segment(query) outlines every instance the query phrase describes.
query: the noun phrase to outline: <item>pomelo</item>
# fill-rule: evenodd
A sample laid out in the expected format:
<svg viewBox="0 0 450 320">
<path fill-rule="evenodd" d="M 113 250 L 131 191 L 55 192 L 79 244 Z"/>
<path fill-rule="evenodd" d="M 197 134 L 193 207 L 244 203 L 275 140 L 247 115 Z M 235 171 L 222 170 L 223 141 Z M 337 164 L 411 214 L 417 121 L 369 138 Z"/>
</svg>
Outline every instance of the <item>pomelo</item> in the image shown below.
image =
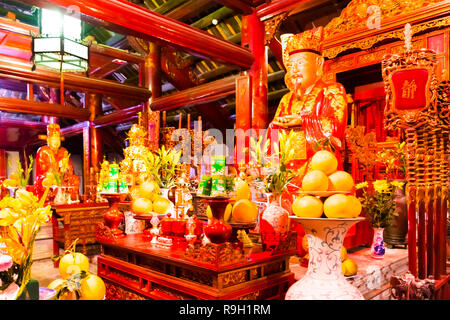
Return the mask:
<svg viewBox="0 0 450 320">
<path fill-rule="evenodd" d="M 324 172 L 319 170 L 312 170 L 307 173 L 304 177 L 302 181 L 302 188 L 303 190 L 308 192 L 315 191 L 327 191 L 328 189 L 328 178 Z"/>
<path fill-rule="evenodd" d="M 350 217 L 348 208 L 350 203 L 346 195 L 342 194 L 334 194 L 327 198 L 324 202 L 324 211 L 325 215 L 329 218 L 348 218 Z"/>
<path fill-rule="evenodd" d="M 317 152 L 316 152 L 311 159 L 310 164 L 312 170 L 319 170 L 323 172 L 327 175 L 329 175 L 337 170 L 338 163 L 336 158 L 334 154 L 329 151 L 325 150 L 321 150 Z"/>
<path fill-rule="evenodd" d="M 352 190 L 354 186 L 354 181 L 351 175 L 348 173 L 344 171 L 337 171 L 333 173 L 327 178 L 329 179 L 329 183 L 328 190 L 331 191 L 352 191 Z"/>
<path fill-rule="evenodd" d="M 292 205 L 292 210 L 296 216 L 301 217 L 305 217 L 318 218 L 322 215 L 323 211 L 323 204 L 321 200 L 313 196 L 309 196 L 300 197 L 295 199 Z"/>
<path fill-rule="evenodd" d="M 352 195 L 348 195 L 347 197 L 350 203 L 348 209 L 349 213 L 349 217 L 351 217 L 355 218 L 359 216 L 362 210 L 362 206 L 360 200 L 356 197 Z"/>
<path fill-rule="evenodd" d="M 258 214 L 258 208 L 255 203 L 247 199 L 241 199 L 236 202 L 233 206 L 232 211 L 232 216 L 234 221 L 244 223 L 250 223 L 256 221 Z"/>
<path fill-rule="evenodd" d="M 134 213 L 139 214 L 151 214 L 151 213 L 153 209 L 152 201 L 146 198 L 141 198 L 143 197 L 135 199 L 132 202 L 131 208 Z"/>
</svg>

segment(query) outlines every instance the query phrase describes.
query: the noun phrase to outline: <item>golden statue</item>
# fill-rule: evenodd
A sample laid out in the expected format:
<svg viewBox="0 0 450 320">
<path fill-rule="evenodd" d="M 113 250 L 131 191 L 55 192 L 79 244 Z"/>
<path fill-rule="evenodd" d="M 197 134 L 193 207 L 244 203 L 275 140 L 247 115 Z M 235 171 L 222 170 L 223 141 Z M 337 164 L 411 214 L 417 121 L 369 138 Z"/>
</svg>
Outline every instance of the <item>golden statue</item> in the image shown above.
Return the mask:
<svg viewBox="0 0 450 320">
<path fill-rule="evenodd" d="M 290 34 L 282 35 L 283 61 L 287 71 L 285 78 L 285 83 L 290 91 L 282 97 L 273 120 L 269 125 L 268 136 L 273 140 L 278 136 L 272 133 L 274 129 L 290 131 L 294 130 L 297 139 L 296 152 L 297 157 L 292 165 L 294 169 L 300 168 L 313 154 L 316 147 L 339 150 L 343 144 L 345 137 L 345 131 L 347 120 L 347 99 L 345 89 L 341 84 L 334 82 L 324 82 L 323 73 L 324 58 L 321 53 L 323 38 L 323 28 L 319 27 L 296 35 Z"/>
</svg>

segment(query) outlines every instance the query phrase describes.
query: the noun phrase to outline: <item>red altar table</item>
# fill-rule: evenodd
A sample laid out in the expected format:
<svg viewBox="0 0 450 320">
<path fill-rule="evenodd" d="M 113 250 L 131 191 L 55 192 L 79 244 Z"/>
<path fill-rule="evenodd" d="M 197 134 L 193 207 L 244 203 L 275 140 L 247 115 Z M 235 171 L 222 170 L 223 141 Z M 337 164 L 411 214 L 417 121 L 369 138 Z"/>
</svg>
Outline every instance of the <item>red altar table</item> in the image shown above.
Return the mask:
<svg viewBox="0 0 450 320">
<path fill-rule="evenodd" d="M 255 246 L 250 253 L 246 253 L 244 259 L 234 263 L 217 264 L 205 263 L 187 256 L 184 247 L 170 248 L 163 248 L 150 244 L 150 240 L 141 233 L 128 235 L 122 238 L 110 239 L 96 238 L 102 247 L 102 254 L 98 256 L 98 269 L 97 274 L 104 280 L 106 287 L 106 299 L 114 300 L 143 299 L 174 300 L 229 300 L 233 299 L 258 300 L 283 299 L 287 290 L 294 281 L 294 275 L 289 268 L 289 257 L 296 254 L 294 236 L 293 247 L 289 246 L 289 250 L 271 255 L 267 252 L 261 252 L 260 246 Z"/>
<path fill-rule="evenodd" d="M 97 224 L 103 221 L 103 214 L 109 207 L 107 203 L 72 203 L 74 204 L 58 205 L 52 205 L 52 220 L 53 242 L 53 255 L 59 255 L 59 243 L 64 243 L 64 249 L 67 249 L 74 240 L 78 238 L 79 240 L 78 244 L 83 246 L 82 252 L 86 255 L 86 244 L 96 243 L 96 238 L 95 228 Z M 62 227 L 58 224 L 62 222 Z"/>
</svg>

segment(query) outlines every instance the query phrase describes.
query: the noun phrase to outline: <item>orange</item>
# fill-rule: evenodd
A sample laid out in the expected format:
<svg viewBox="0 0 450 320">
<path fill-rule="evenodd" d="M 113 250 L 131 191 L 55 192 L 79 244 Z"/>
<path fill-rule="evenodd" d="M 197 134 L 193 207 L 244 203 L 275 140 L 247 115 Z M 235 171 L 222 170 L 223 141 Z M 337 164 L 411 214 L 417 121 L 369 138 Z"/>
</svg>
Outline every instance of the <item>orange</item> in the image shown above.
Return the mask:
<svg viewBox="0 0 450 320">
<path fill-rule="evenodd" d="M 154 196 L 158 194 L 159 190 L 159 186 L 153 181 L 146 181 L 139 186 L 139 195 L 144 198 L 146 198 L 150 200 L 153 200 Z"/>
<path fill-rule="evenodd" d="M 234 221 L 244 223 L 250 223 L 256 221 L 258 214 L 258 209 L 255 203 L 254 203 L 247 199 L 242 199 L 237 201 L 234 205 L 232 209 L 232 216 L 234 220 Z"/>
<path fill-rule="evenodd" d="M 131 209 L 134 213 L 139 214 L 151 214 L 153 207 L 151 200 L 150 200 L 146 198 L 137 198 L 132 201 Z"/>
<path fill-rule="evenodd" d="M 337 171 L 333 173 L 328 177 L 329 181 L 329 186 L 328 190 L 331 191 L 352 191 L 354 185 L 354 181 L 351 175 L 348 173 L 344 171 Z"/>
<path fill-rule="evenodd" d="M 153 206 L 153 211 L 160 214 L 165 214 L 170 210 L 171 206 L 171 201 L 166 198 L 157 195 L 154 197 Z"/>
<path fill-rule="evenodd" d="M 81 280 L 81 287 L 80 285 L 81 296 L 80 300 L 103 300 L 105 296 L 106 290 L 105 284 L 101 278 L 90 273 L 87 277 Z"/>
<path fill-rule="evenodd" d="M 317 152 L 316 152 L 311 159 L 310 165 L 312 170 L 318 170 L 322 171 L 327 175 L 329 175 L 337 170 L 338 163 L 336 158 L 334 154 L 326 150 L 321 150 Z"/>
<path fill-rule="evenodd" d="M 328 189 L 328 178 L 325 174 L 325 173 L 319 170 L 312 170 L 305 175 L 302 181 L 302 189 L 305 191 L 327 191 Z"/>
<path fill-rule="evenodd" d="M 59 271 L 62 279 L 66 279 L 72 275 L 79 272 L 84 271 L 88 272 L 89 268 L 89 261 L 87 257 L 81 253 L 77 252 L 69 253 L 64 255 L 61 259 L 59 263 Z"/>
<path fill-rule="evenodd" d="M 359 216 L 362 210 L 362 206 L 360 200 L 356 197 L 352 195 L 348 195 L 347 197 L 350 204 L 348 208 L 349 214 L 350 217 L 354 217 L 355 218 Z"/>
<path fill-rule="evenodd" d="M 236 200 L 245 199 L 250 199 L 251 195 L 250 189 L 248 183 L 245 181 L 241 179 L 238 179 L 235 183 L 236 191 L 235 196 Z"/>
<path fill-rule="evenodd" d="M 305 217 L 318 218 L 322 215 L 323 211 L 323 204 L 321 200 L 313 196 L 303 196 L 305 197 L 296 198 L 292 205 L 292 210 L 296 216 L 301 217 Z"/>
<path fill-rule="evenodd" d="M 334 194 L 326 199 L 324 202 L 324 211 L 325 215 L 329 218 L 349 218 L 351 217 L 349 213 L 348 206 L 349 208 L 350 202 L 347 196 L 343 194 Z"/>
</svg>

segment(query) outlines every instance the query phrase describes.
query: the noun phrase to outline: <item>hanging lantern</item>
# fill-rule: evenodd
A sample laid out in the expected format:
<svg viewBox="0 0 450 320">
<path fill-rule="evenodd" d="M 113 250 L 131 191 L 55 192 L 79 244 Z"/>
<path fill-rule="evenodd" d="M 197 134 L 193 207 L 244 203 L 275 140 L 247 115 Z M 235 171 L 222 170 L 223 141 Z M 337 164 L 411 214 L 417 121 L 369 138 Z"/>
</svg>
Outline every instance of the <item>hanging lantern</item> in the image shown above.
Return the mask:
<svg viewBox="0 0 450 320">
<path fill-rule="evenodd" d="M 40 14 L 40 37 L 33 37 L 33 42 L 32 46 L 33 54 L 33 71 L 37 65 L 44 66 L 62 72 L 70 71 L 73 72 L 86 72 L 88 68 L 89 52 L 89 47 L 81 43 L 81 19 L 70 15 L 65 15 L 58 11 L 50 10 L 42 8 Z"/>
</svg>

